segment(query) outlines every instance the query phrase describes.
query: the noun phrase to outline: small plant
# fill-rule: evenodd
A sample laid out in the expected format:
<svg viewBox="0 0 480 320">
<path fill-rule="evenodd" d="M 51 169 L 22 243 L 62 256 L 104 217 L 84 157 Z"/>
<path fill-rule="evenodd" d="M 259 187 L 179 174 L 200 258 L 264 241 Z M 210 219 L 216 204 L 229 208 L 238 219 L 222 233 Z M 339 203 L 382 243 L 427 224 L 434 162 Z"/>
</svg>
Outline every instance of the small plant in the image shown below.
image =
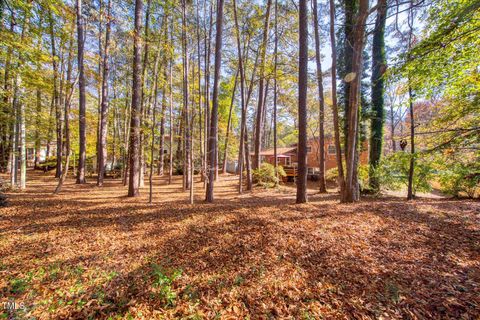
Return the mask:
<svg viewBox="0 0 480 320">
<path fill-rule="evenodd" d="M 252 171 L 253 182 L 266 188 L 269 188 L 277 186 L 281 178 L 287 176 L 282 166 L 277 166 L 277 174 L 275 174 L 275 167 L 268 163 L 262 163 L 259 168 Z"/>
<path fill-rule="evenodd" d="M 153 285 L 157 289 L 157 293 L 159 297 L 163 302 L 165 306 L 173 306 L 177 297 L 176 293 L 172 287 L 173 283 L 182 276 L 182 270 L 178 269 L 167 269 L 160 265 L 156 264 L 152 264 L 152 274 L 154 278 Z"/>
</svg>

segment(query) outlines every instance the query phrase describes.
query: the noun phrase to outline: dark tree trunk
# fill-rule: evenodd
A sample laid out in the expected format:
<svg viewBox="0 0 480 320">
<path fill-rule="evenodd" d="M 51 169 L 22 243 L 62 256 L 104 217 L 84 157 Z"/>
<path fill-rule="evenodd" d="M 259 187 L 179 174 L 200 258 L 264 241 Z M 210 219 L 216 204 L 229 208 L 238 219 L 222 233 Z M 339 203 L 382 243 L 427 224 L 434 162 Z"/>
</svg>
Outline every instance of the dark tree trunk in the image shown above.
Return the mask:
<svg viewBox="0 0 480 320">
<path fill-rule="evenodd" d="M 85 85 L 86 87 L 84 69 L 84 43 L 85 39 L 84 32 L 84 25 L 82 11 L 82 0 L 76 0 L 77 26 L 77 35 L 78 57 L 79 83 L 79 157 L 77 173 L 76 183 L 81 184 L 85 183 L 86 149 L 86 98 Z"/>
<path fill-rule="evenodd" d="M 410 127 L 410 153 L 411 151 L 409 166 L 408 183 L 407 200 L 411 200 L 415 197 L 414 190 L 413 181 L 414 173 L 415 157 L 414 159 L 415 151 L 415 128 L 413 99 L 412 89 L 409 83 L 408 91 L 409 105 Z"/>
<path fill-rule="evenodd" d="M 131 117 L 130 128 L 129 167 L 130 167 L 128 197 L 134 197 L 139 196 L 140 155 L 140 124 L 141 102 L 141 96 L 142 92 L 141 85 L 142 80 L 141 77 L 141 26 L 142 22 L 143 0 L 135 0 L 135 18 L 134 41 L 134 47 L 132 95 Z"/>
<path fill-rule="evenodd" d="M 382 152 L 384 117 L 384 94 L 385 88 L 383 75 L 386 69 L 385 40 L 385 30 L 387 7 L 386 0 L 378 0 L 378 6 L 377 13 L 373 35 L 372 54 L 372 75 L 371 80 L 372 84 L 371 95 L 372 114 L 371 121 L 370 152 L 369 163 L 370 167 L 369 182 L 371 188 L 375 190 L 379 189 L 378 181 L 375 177 L 375 170 L 378 166 Z"/>
<path fill-rule="evenodd" d="M 218 102 L 219 88 L 222 46 L 223 16 L 224 0 L 218 0 L 217 7 L 216 22 L 215 62 L 214 70 L 213 99 L 210 124 L 210 131 L 208 143 L 208 156 L 209 160 L 208 165 L 208 176 L 206 192 L 206 202 L 214 202 L 214 184 L 215 172 L 214 168 L 216 159 L 218 125 Z"/>
<path fill-rule="evenodd" d="M 307 165 L 306 161 L 307 153 L 307 98 L 308 76 L 308 13 L 307 0 L 299 0 L 299 68 L 298 91 L 298 116 L 299 132 L 297 148 L 298 166 L 298 173 L 296 181 L 297 186 L 296 203 L 303 203 L 307 202 Z"/>
</svg>

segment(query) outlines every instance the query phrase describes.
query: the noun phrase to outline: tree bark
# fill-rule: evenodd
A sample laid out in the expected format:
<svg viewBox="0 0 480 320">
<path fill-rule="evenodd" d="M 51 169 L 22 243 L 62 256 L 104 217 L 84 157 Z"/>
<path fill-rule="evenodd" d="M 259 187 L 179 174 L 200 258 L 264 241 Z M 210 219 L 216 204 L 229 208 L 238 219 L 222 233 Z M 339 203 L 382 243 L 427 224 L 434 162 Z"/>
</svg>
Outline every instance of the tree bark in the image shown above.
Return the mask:
<svg viewBox="0 0 480 320">
<path fill-rule="evenodd" d="M 260 156 L 262 136 L 262 131 L 261 133 L 263 127 L 262 116 L 264 112 L 264 88 L 265 66 L 266 49 L 267 45 L 269 29 L 270 21 L 270 11 L 272 0 L 267 0 L 266 14 L 265 19 L 263 33 L 263 38 L 262 43 L 259 49 L 261 51 L 260 56 L 261 60 L 260 61 L 259 84 L 258 85 L 258 102 L 256 115 L 255 130 L 255 137 L 253 165 L 252 164 L 253 169 L 257 169 L 260 164 Z"/>
<path fill-rule="evenodd" d="M 345 191 L 345 182 L 343 166 L 341 144 L 340 139 L 340 127 L 338 107 L 337 98 L 337 57 L 336 43 L 335 32 L 335 7 L 334 0 L 329 0 L 330 10 L 330 37 L 331 45 L 332 53 L 331 51 L 332 65 L 331 69 L 332 89 L 332 109 L 333 113 L 334 135 L 336 154 L 336 159 L 338 171 L 338 177 L 337 181 L 339 186 L 341 195 L 343 195 Z"/>
<path fill-rule="evenodd" d="M 373 34 L 372 55 L 372 75 L 371 80 L 372 84 L 371 93 L 372 115 L 371 120 L 370 152 L 369 161 L 370 168 L 369 181 L 370 187 L 375 190 L 379 190 L 379 183 L 375 176 L 375 170 L 378 166 L 382 153 L 384 117 L 384 93 L 385 89 L 383 76 L 386 69 L 385 40 L 385 29 L 387 9 L 387 5 L 386 0 L 379 0 L 377 4 L 378 8 Z"/>
<path fill-rule="evenodd" d="M 210 129 L 208 148 L 209 166 L 206 193 L 206 202 L 214 202 L 214 185 L 215 171 L 213 167 L 215 166 L 217 145 L 218 117 L 218 102 L 219 88 L 222 46 L 223 16 L 223 12 L 224 0 L 218 0 L 217 4 L 216 25 L 215 59 L 213 94 L 213 101 L 211 114 Z"/>
<path fill-rule="evenodd" d="M 320 40 L 318 13 L 318 9 L 317 0 L 312 0 L 313 6 L 313 22 L 314 26 L 315 48 L 315 56 L 317 71 L 316 75 L 317 77 L 318 96 L 319 102 L 319 193 L 326 193 L 325 168 L 325 140 L 324 125 L 325 113 L 324 100 L 322 67 L 321 63 Z"/>
<path fill-rule="evenodd" d="M 56 46 L 55 41 L 53 13 L 50 9 L 49 14 L 49 23 L 51 43 L 52 56 L 53 78 L 53 95 L 55 115 L 56 131 L 56 170 L 55 177 L 58 178 L 61 176 L 62 170 L 62 129 L 59 91 L 58 88 L 58 75 L 59 73 L 58 68 Z"/>
<path fill-rule="evenodd" d="M 130 167 L 129 182 L 128 197 L 135 197 L 140 195 L 139 190 L 140 160 L 140 123 L 141 103 L 141 81 L 141 29 L 143 5 L 143 0 L 135 0 L 135 18 L 134 41 L 134 47 L 132 95 L 131 117 L 130 128 L 130 138 L 129 157 Z"/>
<path fill-rule="evenodd" d="M 188 80 L 189 72 L 189 59 L 188 54 L 187 31 L 187 4 L 186 0 L 182 0 L 182 53 L 183 75 L 183 113 L 184 135 L 183 139 L 184 149 L 184 156 L 183 179 L 183 186 L 184 190 L 189 189 L 190 175 L 190 168 L 192 164 L 190 154 L 190 124 L 189 117 L 190 119 L 189 100 L 189 78 Z"/>
<path fill-rule="evenodd" d="M 77 28 L 78 63 L 79 77 L 79 158 L 78 163 L 76 183 L 81 184 L 86 183 L 85 177 L 86 155 L 86 99 L 85 86 L 86 88 L 84 69 L 84 43 L 85 39 L 84 32 L 84 25 L 82 11 L 82 0 L 76 0 Z"/>
<path fill-rule="evenodd" d="M 227 130 L 225 139 L 223 160 L 222 171 L 223 175 L 224 174 L 226 173 L 227 165 L 229 136 L 231 127 L 231 123 L 232 113 L 237 85 L 237 79 L 239 71 L 238 72 L 238 68 L 235 75 L 234 83 L 234 87 L 232 93 L 231 102 L 230 104 L 229 113 L 227 125 Z"/>
<path fill-rule="evenodd" d="M 413 182 L 415 163 L 415 128 L 413 99 L 412 89 L 409 83 L 408 91 L 409 97 L 409 105 L 410 127 L 410 154 L 411 152 L 409 166 L 408 183 L 407 200 L 411 200 L 415 197 L 414 190 Z"/>
<path fill-rule="evenodd" d="M 308 76 L 308 13 L 307 0 L 299 0 L 299 68 L 298 91 L 298 116 L 299 132 L 297 148 L 298 173 L 296 181 L 297 188 L 296 199 L 296 203 L 303 203 L 307 202 L 307 165 L 306 161 L 307 153 L 307 98 Z"/>
<path fill-rule="evenodd" d="M 342 198 L 342 202 L 354 202 L 359 200 L 359 196 L 356 183 L 357 177 L 358 156 L 356 151 L 358 136 L 358 119 L 360 99 L 360 91 L 363 56 L 363 52 L 365 41 L 365 23 L 368 16 L 369 0 L 359 0 L 359 8 L 354 29 L 352 72 L 355 78 L 350 83 L 348 115 L 348 130 L 346 133 L 347 140 L 346 155 L 346 185 L 345 192 Z"/>
<path fill-rule="evenodd" d="M 98 159 L 98 170 L 97 185 L 102 187 L 105 174 L 105 167 L 107 159 L 107 142 L 108 110 L 109 108 L 108 91 L 109 63 L 110 29 L 111 31 L 111 0 L 108 0 L 107 9 L 107 19 L 105 35 L 105 42 L 103 58 L 103 63 L 101 97 L 101 106 L 100 127 L 99 134 L 100 132 Z"/>
</svg>

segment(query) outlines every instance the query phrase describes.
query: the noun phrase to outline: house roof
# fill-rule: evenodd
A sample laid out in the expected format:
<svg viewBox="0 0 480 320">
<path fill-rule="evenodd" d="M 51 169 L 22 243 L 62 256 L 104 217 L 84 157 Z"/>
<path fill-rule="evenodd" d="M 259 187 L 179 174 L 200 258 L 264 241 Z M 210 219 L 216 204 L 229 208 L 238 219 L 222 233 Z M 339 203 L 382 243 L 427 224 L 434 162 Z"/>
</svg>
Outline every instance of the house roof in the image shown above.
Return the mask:
<svg viewBox="0 0 480 320">
<path fill-rule="evenodd" d="M 286 154 L 296 153 L 296 147 L 284 147 L 282 148 L 277 148 L 277 156 L 279 157 L 286 156 Z M 274 149 L 272 148 L 273 149 L 264 150 L 260 152 L 260 155 L 265 156 L 273 156 L 274 154 Z"/>
</svg>

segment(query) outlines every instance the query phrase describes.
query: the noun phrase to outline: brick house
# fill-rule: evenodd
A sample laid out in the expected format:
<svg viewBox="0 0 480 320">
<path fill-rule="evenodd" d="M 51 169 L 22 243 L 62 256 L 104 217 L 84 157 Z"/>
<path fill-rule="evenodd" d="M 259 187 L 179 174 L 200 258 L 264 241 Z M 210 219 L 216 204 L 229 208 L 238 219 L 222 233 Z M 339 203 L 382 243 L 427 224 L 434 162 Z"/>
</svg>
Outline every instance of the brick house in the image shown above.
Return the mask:
<svg viewBox="0 0 480 320">
<path fill-rule="evenodd" d="M 311 138 L 307 140 L 307 160 L 308 174 L 314 174 L 318 172 L 320 166 L 319 157 L 319 145 L 318 138 Z M 297 167 L 297 149 L 295 144 L 290 147 L 277 148 L 277 163 L 284 167 Z M 325 137 L 325 146 L 324 150 L 325 154 L 325 166 L 326 170 L 336 167 L 336 150 L 333 138 Z M 274 149 L 269 149 L 260 152 L 260 158 L 261 162 L 267 162 L 274 165 Z M 368 144 L 366 140 L 362 146 L 360 154 L 360 164 L 368 164 Z"/>
</svg>

